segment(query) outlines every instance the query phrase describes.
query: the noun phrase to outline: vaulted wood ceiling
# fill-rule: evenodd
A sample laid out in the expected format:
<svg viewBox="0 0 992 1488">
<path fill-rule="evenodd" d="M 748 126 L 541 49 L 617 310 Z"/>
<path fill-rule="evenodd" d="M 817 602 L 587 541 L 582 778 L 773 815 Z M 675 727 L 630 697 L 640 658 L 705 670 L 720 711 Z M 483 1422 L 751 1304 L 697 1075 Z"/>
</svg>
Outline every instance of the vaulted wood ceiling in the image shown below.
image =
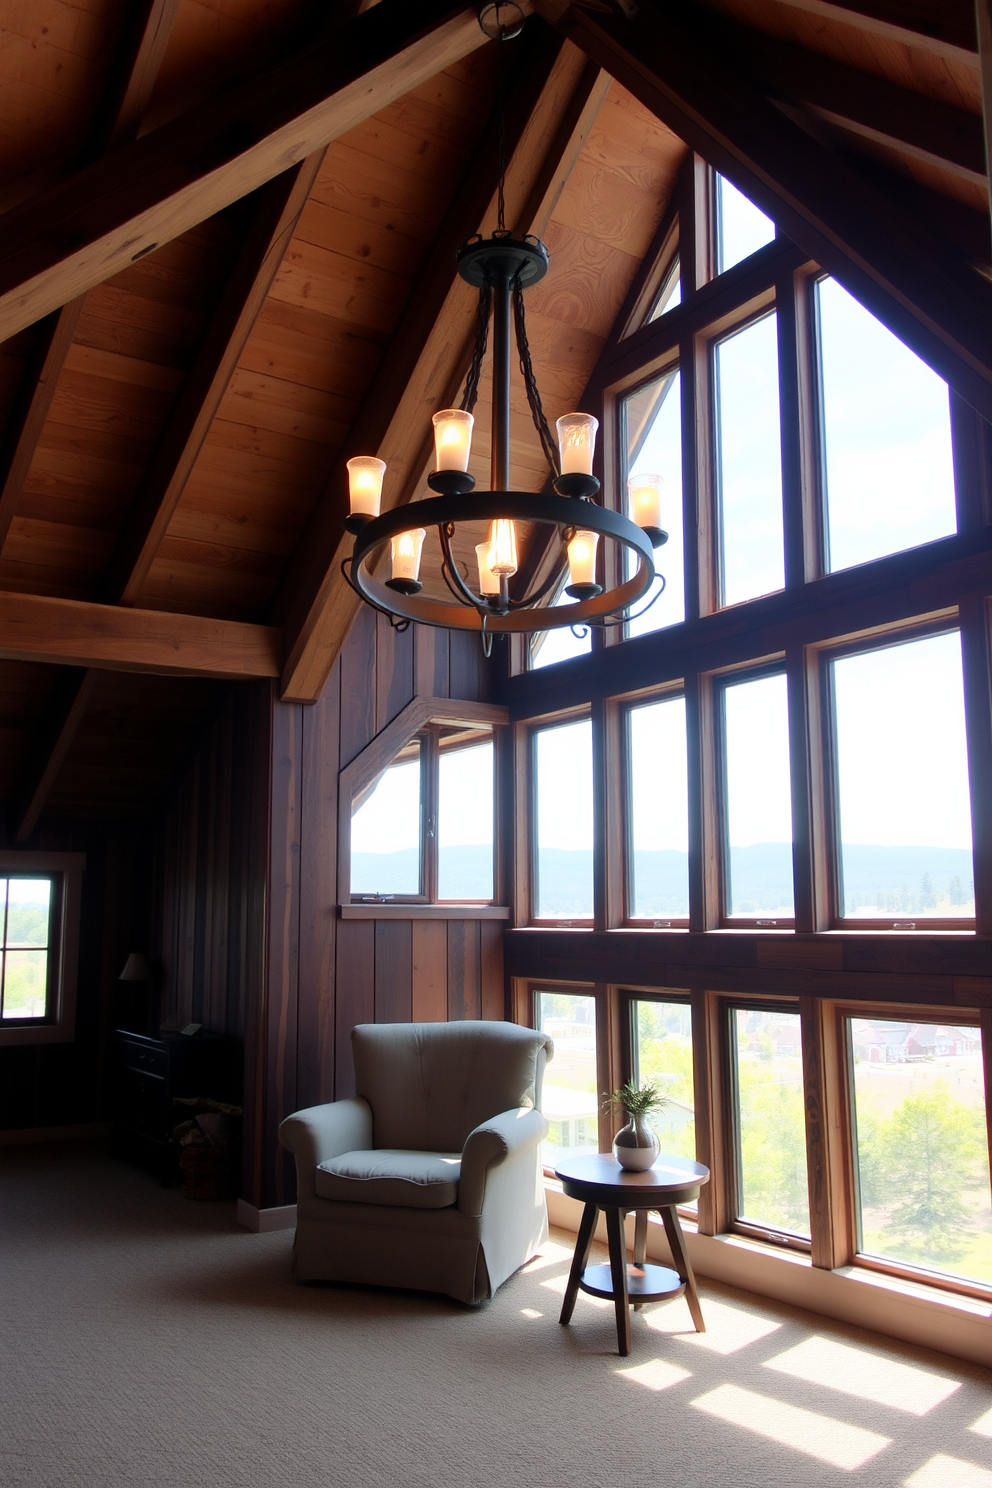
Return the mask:
<svg viewBox="0 0 992 1488">
<path fill-rule="evenodd" d="M 440 0 L 367 4 L 336 0 L 5 0 L 0 6 L 0 129 L 5 141 L 0 200 L 0 694 L 0 792 L 13 834 L 24 840 L 41 814 L 139 817 L 153 809 L 212 705 L 219 677 L 278 676 L 285 697 L 316 697 L 352 620 L 355 601 L 340 577 L 345 458 L 376 450 L 387 460 L 389 505 L 421 492 L 431 412 L 457 397 L 470 350 L 475 298 L 452 272 L 458 243 L 494 226 L 494 52 L 469 9 Z M 918 347 L 988 415 L 992 410 L 992 291 L 979 62 L 971 0 L 643 0 L 637 13 L 629 0 L 539 0 L 514 55 L 507 123 L 507 221 L 547 240 L 553 269 L 527 299 L 532 352 L 550 418 L 576 405 L 665 212 L 687 145 L 707 155 L 826 265 L 911 320 Z M 537 490 L 547 475 L 520 393 L 512 455 L 515 484 Z M 483 383 L 476 449 L 482 475 L 488 424 Z"/>
</svg>

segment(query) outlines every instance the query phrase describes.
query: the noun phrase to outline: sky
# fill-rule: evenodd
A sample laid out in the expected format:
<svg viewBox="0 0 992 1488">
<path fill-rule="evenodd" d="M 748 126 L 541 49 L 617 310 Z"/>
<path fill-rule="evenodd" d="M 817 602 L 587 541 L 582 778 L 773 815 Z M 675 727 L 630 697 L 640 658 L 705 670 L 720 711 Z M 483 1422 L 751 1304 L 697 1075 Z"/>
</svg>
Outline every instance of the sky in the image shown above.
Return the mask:
<svg viewBox="0 0 992 1488">
<path fill-rule="evenodd" d="M 493 828 L 493 744 L 485 743 L 442 755 L 440 765 L 440 795 L 438 817 L 438 841 L 441 848 L 492 842 Z M 375 789 L 352 818 L 352 852 L 394 852 L 420 845 L 420 800 L 419 761 L 413 761 L 388 767 Z"/>
</svg>

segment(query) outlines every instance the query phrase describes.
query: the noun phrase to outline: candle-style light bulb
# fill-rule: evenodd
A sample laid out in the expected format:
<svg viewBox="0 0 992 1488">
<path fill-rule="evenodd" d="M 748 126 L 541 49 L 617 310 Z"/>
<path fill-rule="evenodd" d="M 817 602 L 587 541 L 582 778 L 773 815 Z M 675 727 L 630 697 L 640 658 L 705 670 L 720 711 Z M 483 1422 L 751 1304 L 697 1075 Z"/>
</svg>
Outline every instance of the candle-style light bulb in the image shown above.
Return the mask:
<svg viewBox="0 0 992 1488">
<path fill-rule="evenodd" d="M 508 519 L 498 519 L 493 522 L 490 535 L 488 563 L 491 570 L 495 575 L 509 577 L 515 574 L 518 566 L 515 530 L 513 521 Z"/>
<path fill-rule="evenodd" d="M 655 547 L 659 546 L 667 540 L 667 536 L 660 527 L 661 513 L 661 493 L 662 477 L 654 473 L 637 473 L 628 478 L 628 507 L 631 518 L 647 535 Z"/>
<path fill-rule="evenodd" d="M 556 424 L 559 442 L 561 475 L 578 474 L 590 476 L 592 471 L 598 421 L 592 414 L 570 413 L 559 418 Z"/>
<path fill-rule="evenodd" d="M 369 456 L 356 456 L 347 461 L 349 482 L 350 512 L 345 524 L 349 531 L 356 532 L 369 521 L 379 516 L 383 478 L 387 467 L 383 460 Z"/>
<path fill-rule="evenodd" d="M 592 598 L 601 592 L 601 587 L 596 581 L 596 559 L 599 534 L 590 530 L 580 529 L 575 532 L 567 546 L 570 581 L 565 592 L 577 600 Z"/>
<path fill-rule="evenodd" d="M 482 598 L 497 597 L 500 592 L 500 584 L 499 575 L 495 573 L 490 565 L 491 540 L 487 540 L 475 546 L 479 575 L 479 590 Z"/>
<path fill-rule="evenodd" d="M 467 471 L 470 455 L 474 416 L 465 410 L 449 409 L 433 414 L 436 471 Z"/>
<path fill-rule="evenodd" d="M 403 594 L 411 595 L 417 593 L 423 587 L 418 577 L 423 543 L 426 535 L 426 528 L 417 528 L 399 534 L 391 538 L 391 578 L 386 581 L 387 586 Z"/>
</svg>

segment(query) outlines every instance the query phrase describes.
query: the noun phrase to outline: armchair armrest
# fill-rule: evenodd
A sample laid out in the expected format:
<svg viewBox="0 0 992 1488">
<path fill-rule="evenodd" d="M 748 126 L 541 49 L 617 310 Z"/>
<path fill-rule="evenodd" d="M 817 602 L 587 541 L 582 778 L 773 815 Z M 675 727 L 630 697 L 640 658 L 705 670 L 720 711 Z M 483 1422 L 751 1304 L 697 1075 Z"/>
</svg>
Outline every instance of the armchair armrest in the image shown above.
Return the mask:
<svg viewBox="0 0 992 1488">
<path fill-rule="evenodd" d="M 536 1148 L 548 1133 L 549 1123 L 540 1111 L 533 1108 L 516 1108 L 500 1114 L 481 1124 L 470 1133 L 463 1148 L 460 1173 L 458 1207 L 461 1212 L 474 1216 L 481 1216 L 488 1172 L 491 1167 L 517 1158 Z"/>
<path fill-rule="evenodd" d="M 359 1096 L 301 1110 L 286 1118 L 279 1127 L 279 1140 L 296 1158 L 298 1199 L 315 1198 L 314 1172 L 321 1162 L 350 1151 L 371 1149 L 373 1142 L 372 1112 L 368 1102 Z"/>
</svg>

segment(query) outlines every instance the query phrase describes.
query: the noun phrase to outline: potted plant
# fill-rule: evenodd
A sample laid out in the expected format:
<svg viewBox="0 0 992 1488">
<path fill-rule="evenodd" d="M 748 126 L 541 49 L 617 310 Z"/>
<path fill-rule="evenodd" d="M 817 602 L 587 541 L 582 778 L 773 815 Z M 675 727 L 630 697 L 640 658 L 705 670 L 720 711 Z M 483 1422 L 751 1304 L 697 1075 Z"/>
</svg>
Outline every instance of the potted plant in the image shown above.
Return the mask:
<svg viewBox="0 0 992 1488">
<path fill-rule="evenodd" d="M 614 1156 L 622 1167 L 629 1170 L 646 1170 L 652 1166 L 660 1150 L 659 1140 L 648 1119 L 649 1114 L 664 1107 L 666 1100 L 653 1085 L 637 1086 L 629 1079 L 619 1090 L 604 1094 L 604 1106 L 610 1109 L 621 1108 L 629 1120 L 616 1134 L 613 1144 Z"/>
</svg>

